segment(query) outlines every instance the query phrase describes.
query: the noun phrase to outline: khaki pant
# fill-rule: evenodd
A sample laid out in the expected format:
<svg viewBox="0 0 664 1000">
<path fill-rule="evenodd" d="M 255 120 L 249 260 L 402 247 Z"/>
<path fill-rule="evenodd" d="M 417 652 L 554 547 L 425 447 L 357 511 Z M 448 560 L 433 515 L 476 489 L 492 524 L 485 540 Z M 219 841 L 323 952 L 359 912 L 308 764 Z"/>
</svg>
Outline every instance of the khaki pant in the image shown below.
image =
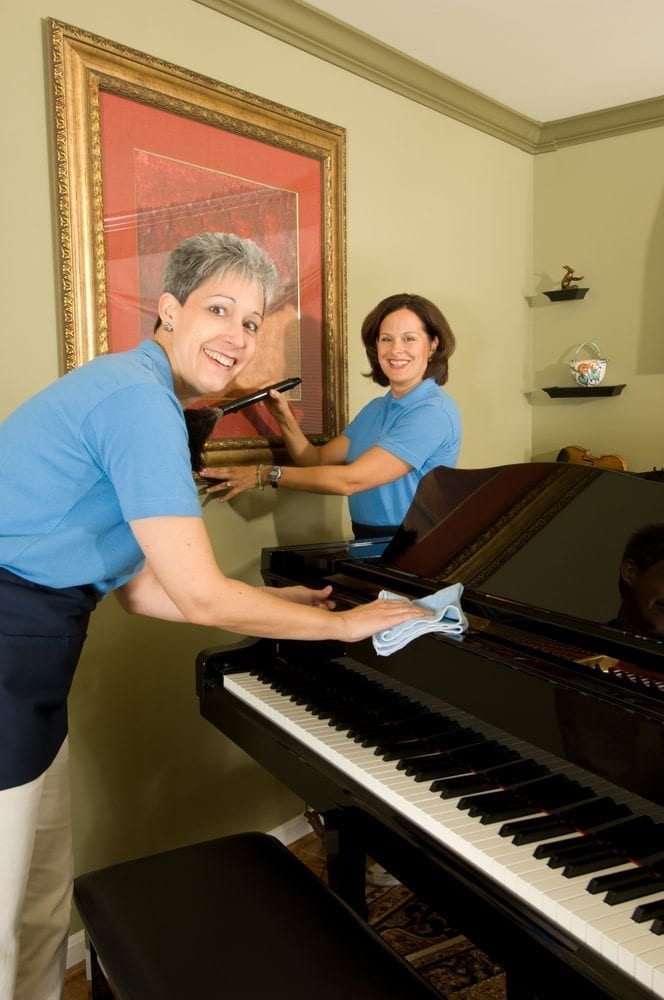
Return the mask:
<svg viewBox="0 0 664 1000">
<path fill-rule="evenodd" d="M 66 739 L 53 763 L 41 776 L 26 784 L 0 791 L 0 1000 L 62 1000 L 70 915 L 73 869 L 71 840 L 68 743 Z"/>
</svg>

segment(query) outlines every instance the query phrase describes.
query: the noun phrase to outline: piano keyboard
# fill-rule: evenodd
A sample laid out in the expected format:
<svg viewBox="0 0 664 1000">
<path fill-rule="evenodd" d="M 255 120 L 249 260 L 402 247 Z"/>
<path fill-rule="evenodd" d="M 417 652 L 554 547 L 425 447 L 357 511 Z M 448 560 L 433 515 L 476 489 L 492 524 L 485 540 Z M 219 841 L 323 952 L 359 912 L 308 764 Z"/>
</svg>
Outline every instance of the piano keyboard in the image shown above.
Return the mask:
<svg viewBox="0 0 664 1000">
<path fill-rule="evenodd" d="M 385 678 L 347 657 L 334 661 L 335 675 L 316 667 L 304 680 L 272 674 L 272 664 L 257 672 L 226 673 L 223 689 L 306 748 L 387 804 L 448 849 L 516 895 L 554 927 L 585 944 L 658 997 L 664 997 L 664 913 L 664 825 L 663 809 L 438 700 L 426 698 L 391 679 L 389 692 L 409 713 L 429 716 L 416 725 L 440 731 L 437 746 L 425 736 L 422 751 L 399 733 L 404 725 L 396 722 L 397 736 L 389 736 L 390 727 L 377 717 L 358 723 L 357 704 L 366 705 L 371 717 L 373 691 L 385 690 Z M 589 834 L 579 846 L 581 823 L 590 809 L 600 808 L 608 798 L 617 817 L 589 828 L 596 834 L 594 863 L 586 858 Z M 648 857 L 648 868 L 631 861 L 643 838 L 660 836 L 661 852 L 642 850 Z M 454 752 L 454 744 L 468 745 L 467 729 L 478 733 L 473 765 L 459 763 L 463 751 Z M 365 685 L 363 695 L 338 694 L 336 677 Z M 635 825 L 634 841 L 623 849 L 606 843 L 607 831 L 626 838 Z M 436 759 L 444 761 L 443 777 L 437 776 Z M 478 781 L 496 785 L 491 789 L 471 787 Z M 556 827 L 556 818 L 568 816 L 572 821 Z M 557 858 L 535 856 L 548 849 Z M 345 724 L 342 716 L 350 711 L 352 722 Z M 329 691 L 324 680 L 335 676 Z M 487 760 L 481 762 L 489 740 Z"/>
</svg>

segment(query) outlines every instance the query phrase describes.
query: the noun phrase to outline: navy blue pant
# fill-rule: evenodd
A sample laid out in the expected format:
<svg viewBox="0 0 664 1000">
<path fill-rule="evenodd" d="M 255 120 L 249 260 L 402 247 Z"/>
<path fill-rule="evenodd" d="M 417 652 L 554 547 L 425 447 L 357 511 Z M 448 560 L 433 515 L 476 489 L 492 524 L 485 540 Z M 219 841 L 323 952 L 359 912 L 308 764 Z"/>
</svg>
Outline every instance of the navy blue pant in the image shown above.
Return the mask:
<svg viewBox="0 0 664 1000">
<path fill-rule="evenodd" d="M 56 589 L 31 583 L 0 568 L 0 789 L 15 787 L 31 781 L 46 770 L 53 761 L 67 733 L 67 698 L 86 635 L 89 617 L 97 602 L 96 592 L 90 586 Z"/>
</svg>

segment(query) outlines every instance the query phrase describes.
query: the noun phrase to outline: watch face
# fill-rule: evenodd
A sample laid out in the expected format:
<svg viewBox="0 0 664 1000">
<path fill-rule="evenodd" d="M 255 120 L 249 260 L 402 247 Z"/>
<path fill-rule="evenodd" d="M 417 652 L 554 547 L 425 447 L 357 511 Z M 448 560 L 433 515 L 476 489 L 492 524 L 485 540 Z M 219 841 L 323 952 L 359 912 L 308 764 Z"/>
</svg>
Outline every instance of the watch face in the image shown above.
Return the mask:
<svg viewBox="0 0 664 1000">
<path fill-rule="evenodd" d="M 278 466 L 271 466 L 268 470 L 267 475 L 268 481 L 275 485 L 280 478 L 282 473 L 282 469 Z"/>
</svg>

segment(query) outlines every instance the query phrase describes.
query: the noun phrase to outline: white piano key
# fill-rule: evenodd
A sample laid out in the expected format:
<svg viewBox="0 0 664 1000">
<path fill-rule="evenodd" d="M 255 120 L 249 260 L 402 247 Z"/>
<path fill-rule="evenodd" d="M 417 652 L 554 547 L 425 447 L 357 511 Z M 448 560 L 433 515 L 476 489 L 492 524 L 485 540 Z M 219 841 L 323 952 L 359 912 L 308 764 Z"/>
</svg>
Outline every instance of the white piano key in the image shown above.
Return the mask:
<svg viewBox="0 0 664 1000">
<path fill-rule="evenodd" d="M 638 978 L 637 971 L 637 962 L 647 959 L 651 966 L 664 957 L 664 943 L 653 946 L 653 942 L 658 942 L 658 937 L 650 931 L 650 923 L 646 925 L 647 930 L 643 931 L 643 925 L 634 924 L 633 926 L 642 927 L 642 932 L 640 936 L 620 943 L 618 951 L 618 964 L 621 969 L 634 978 Z"/>
<path fill-rule="evenodd" d="M 659 945 L 649 951 L 644 952 L 635 958 L 635 967 L 634 978 L 638 981 L 654 991 L 656 996 L 664 997 L 664 966 L 662 945 Z M 651 934 L 652 941 L 657 941 L 657 936 Z"/>
</svg>

